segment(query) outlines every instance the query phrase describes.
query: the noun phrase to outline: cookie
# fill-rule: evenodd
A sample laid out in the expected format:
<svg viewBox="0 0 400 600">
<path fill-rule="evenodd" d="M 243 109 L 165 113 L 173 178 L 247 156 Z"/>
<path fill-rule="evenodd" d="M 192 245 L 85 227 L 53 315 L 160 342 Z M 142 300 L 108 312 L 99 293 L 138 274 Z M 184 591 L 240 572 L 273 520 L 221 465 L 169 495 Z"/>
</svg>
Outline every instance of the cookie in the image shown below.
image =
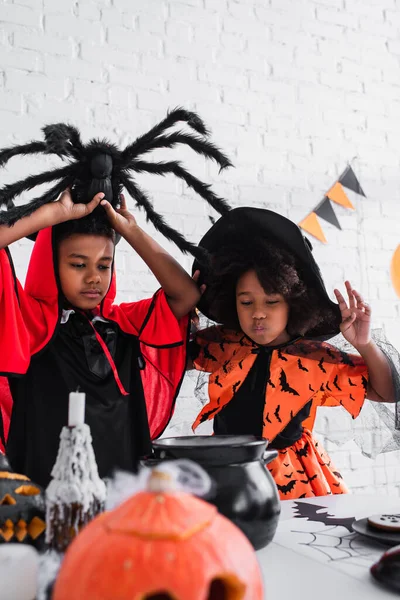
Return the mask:
<svg viewBox="0 0 400 600">
<path fill-rule="evenodd" d="M 369 525 L 374 528 L 387 531 L 394 532 L 400 532 L 400 514 L 380 514 L 371 516 L 367 520 Z"/>
</svg>

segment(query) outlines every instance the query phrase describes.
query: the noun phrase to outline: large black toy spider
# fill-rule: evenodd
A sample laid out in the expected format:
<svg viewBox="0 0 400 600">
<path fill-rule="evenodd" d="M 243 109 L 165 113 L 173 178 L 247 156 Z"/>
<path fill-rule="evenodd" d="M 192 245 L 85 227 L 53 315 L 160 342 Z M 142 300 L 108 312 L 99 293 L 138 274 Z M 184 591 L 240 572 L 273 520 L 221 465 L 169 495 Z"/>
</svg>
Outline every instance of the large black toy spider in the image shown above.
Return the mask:
<svg viewBox="0 0 400 600">
<path fill-rule="evenodd" d="M 121 191 L 124 187 L 139 207 L 143 208 L 147 218 L 161 234 L 173 242 L 185 253 L 189 252 L 200 259 L 204 258 L 204 254 L 200 248 L 186 240 L 183 235 L 168 225 L 164 218 L 156 212 L 148 196 L 133 179 L 131 173 L 150 173 L 163 176 L 171 173 L 182 180 L 222 215 L 230 209 L 228 203 L 213 192 L 210 187 L 187 171 L 179 161 L 147 162 L 142 157 L 156 148 L 172 148 L 179 144 L 187 145 L 197 153 L 213 160 L 223 169 L 231 165 L 229 159 L 208 139 L 209 133 L 199 116 L 182 108 L 175 108 L 165 118 L 146 133 L 122 150 L 105 140 L 92 139 L 86 146 L 82 143 L 79 132 L 74 126 L 62 123 L 45 126 L 42 130 L 44 134 L 44 141 L 36 141 L 0 150 L 0 167 L 5 165 L 13 156 L 36 154 L 57 155 L 69 163 L 65 166 L 34 175 L 0 188 L 0 207 L 5 206 L 6 210 L 0 210 L 0 224 L 12 225 L 21 218 L 28 216 L 44 204 L 55 201 L 65 189 L 70 188 L 74 202 L 88 203 L 97 192 L 104 192 L 106 198 L 114 207 L 118 206 Z M 15 206 L 13 201 L 24 192 L 40 185 L 57 182 L 39 197 L 35 198 L 25 205 Z M 187 123 L 189 131 L 167 131 L 179 122 Z"/>
</svg>

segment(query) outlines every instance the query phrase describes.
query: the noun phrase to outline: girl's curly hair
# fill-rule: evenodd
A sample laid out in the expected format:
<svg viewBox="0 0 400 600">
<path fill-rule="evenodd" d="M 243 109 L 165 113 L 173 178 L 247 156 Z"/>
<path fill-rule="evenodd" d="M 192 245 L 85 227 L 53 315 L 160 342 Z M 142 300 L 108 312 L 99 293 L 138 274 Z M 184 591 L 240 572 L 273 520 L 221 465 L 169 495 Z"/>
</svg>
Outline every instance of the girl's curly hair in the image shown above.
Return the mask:
<svg viewBox="0 0 400 600">
<path fill-rule="evenodd" d="M 265 240 L 257 240 L 257 242 L 246 244 L 240 247 L 237 242 L 221 247 L 212 260 L 212 265 L 207 281 L 207 298 L 218 321 L 227 327 L 237 330 L 240 329 L 236 307 L 236 288 L 239 278 L 248 271 L 254 270 L 263 288 L 267 294 L 278 293 L 282 295 L 288 303 L 290 309 L 287 329 L 290 335 L 304 335 L 325 321 L 332 318 L 332 312 L 321 303 L 318 292 L 312 287 L 307 285 L 307 274 L 291 253 Z"/>
</svg>

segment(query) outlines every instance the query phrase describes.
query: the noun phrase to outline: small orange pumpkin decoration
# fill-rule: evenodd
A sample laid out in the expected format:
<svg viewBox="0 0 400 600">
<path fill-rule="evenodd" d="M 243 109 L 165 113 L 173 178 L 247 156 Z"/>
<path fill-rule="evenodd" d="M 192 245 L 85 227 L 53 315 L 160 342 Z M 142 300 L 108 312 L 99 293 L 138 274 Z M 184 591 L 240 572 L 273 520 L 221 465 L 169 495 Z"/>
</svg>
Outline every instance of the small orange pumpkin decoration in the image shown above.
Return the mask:
<svg viewBox="0 0 400 600">
<path fill-rule="evenodd" d="M 400 244 L 396 249 L 393 255 L 391 263 L 391 277 L 393 286 L 398 297 L 400 297 Z"/>
<path fill-rule="evenodd" d="M 263 600 L 263 585 L 255 553 L 249 541 L 235 525 L 218 513 L 215 507 L 185 492 L 170 490 L 161 480 L 170 477 L 164 473 L 152 472 L 149 490 L 140 492 L 109 513 L 104 513 L 91 522 L 74 540 L 67 552 L 54 588 L 53 600 L 70 600 L 72 592 L 75 598 L 89 598 L 93 600 Z"/>
</svg>

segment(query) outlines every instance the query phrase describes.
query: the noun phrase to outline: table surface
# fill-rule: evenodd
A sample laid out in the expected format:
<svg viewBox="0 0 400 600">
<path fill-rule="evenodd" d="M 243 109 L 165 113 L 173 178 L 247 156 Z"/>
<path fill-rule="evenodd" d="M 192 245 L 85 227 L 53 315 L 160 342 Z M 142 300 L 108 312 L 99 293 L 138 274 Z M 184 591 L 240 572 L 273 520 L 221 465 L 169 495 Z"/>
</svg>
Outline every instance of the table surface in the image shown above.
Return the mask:
<svg viewBox="0 0 400 600">
<path fill-rule="evenodd" d="M 359 519 L 378 513 L 400 513 L 400 499 L 394 497 L 353 495 L 347 494 L 304 499 L 283 501 L 279 524 L 273 542 L 257 553 L 264 580 L 266 600 L 348 600 L 376 600 L 399 597 L 398 595 L 379 585 L 369 573 L 370 566 L 383 554 L 387 547 L 352 532 L 348 519 L 354 518 Z M 345 525 L 330 522 L 332 517 Z M 320 515 L 325 513 L 330 515 L 321 520 Z M 297 507 L 303 517 L 299 519 Z"/>
</svg>

